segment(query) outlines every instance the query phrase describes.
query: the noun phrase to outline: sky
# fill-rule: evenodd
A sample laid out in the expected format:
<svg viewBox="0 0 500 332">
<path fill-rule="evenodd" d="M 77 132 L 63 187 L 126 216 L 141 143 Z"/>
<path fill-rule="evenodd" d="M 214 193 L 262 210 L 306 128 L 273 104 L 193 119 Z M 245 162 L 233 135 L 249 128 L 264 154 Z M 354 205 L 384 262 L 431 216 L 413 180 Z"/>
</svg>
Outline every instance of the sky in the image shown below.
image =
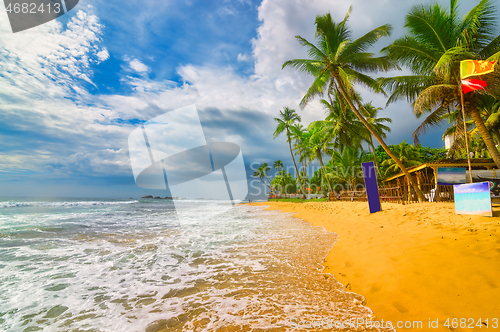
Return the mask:
<svg viewBox="0 0 500 332">
<path fill-rule="evenodd" d="M 349 23 L 355 38 L 378 26 L 388 23 L 393 26 L 393 36 L 380 40 L 373 49 L 375 53 L 395 39 L 404 35 L 404 16 L 415 4 L 427 2 L 404 0 L 353 0 L 349 2 L 336 0 L 222 0 L 218 1 L 188 0 L 131 0 L 123 1 L 81 0 L 73 10 L 53 21 L 22 32 L 12 33 L 5 8 L 0 4 L 0 196 L 103 197 L 137 197 L 148 194 L 165 196 L 165 191 L 139 188 L 135 183 L 129 153 L 128 138 L 134 129 L 167 112 L 191 105 L 196 105 L 207 142 L 231 142 L 240 146 L 249 179 L 256 165 L 280 159 L 288 166 L 293 165 L 284 136 L 273 139 L 274 119 L 285 105 L 297 110 L 305 126 L 311 122 L 325 117 L 318 98 L 302 109 L 297 106 L 313 79 L 292 69 L 281 69 L 284 61 L 308 56 L 294 37 L 298 35 L 314 41 L 314 18 L 330 11 L 335 21 L 342 20 L 351 4 L 353 9 Z M 379 115 L 393 119 L 386 143 L 397 144 L 404 140 L 412 142 L 411 134 L 422 121 L 415 118 L 409 103 L 399 102 L 386 106 L 386 97 L 361 90 L 363 99 L 383 108 Z M 422 145 L 443 148 L 442 129 L 436 127 L 421 138 Z M 478 0 L 461 0 L 461 10 L 464 14 L 476 4 Z M 183 126 L 182 135 L 188 135 L 197 129 Z"/>
</svg>

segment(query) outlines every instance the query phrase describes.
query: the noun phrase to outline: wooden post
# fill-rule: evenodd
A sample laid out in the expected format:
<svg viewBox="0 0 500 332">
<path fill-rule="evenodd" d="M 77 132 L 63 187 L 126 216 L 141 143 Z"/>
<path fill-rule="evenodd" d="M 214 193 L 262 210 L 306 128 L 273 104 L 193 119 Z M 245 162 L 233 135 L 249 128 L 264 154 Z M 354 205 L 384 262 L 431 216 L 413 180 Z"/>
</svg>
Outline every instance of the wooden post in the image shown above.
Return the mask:
<svg viewBox="0 0 500 332">
<path fill-rule="evenodd" d="M 434 200 L 435 202 L 439 202 L 439 189 L 437 175 L 437 167 L 433 167 L 434 178 L 435 188 L 435 195 Z"/>
<path fill-rule="evenodd" d="M 464 104 L 464 95 L 462 87 L 460 89 L 461 97 L 461 101 L 464 129 L 465 140 L 466 144 L 467 156 L 470 179 L 470 182 L 473 183 L 472 175 L 472 171 L 470 157 L 469 147 L 467 131 L 465 115 Z"/>
<path fill-rule="evenodd" d="M 411 190 L 412 188 L 409 181 L 408 180 L 407 187 L 407 192 L 408 202 L 411 202 L 412 200 L 412 194 Z M 412 174 L 409 174 L 410 177 L 412 177 Z"/>
<path fill-rule="evenodd" d="M 405 205 L 404 196 L 403 192 L 399 179 L 398 180 L 398 187 L 397 192 L 399 197 L 400 195 L 401 204 L 404 205 Z"/>
</svg>

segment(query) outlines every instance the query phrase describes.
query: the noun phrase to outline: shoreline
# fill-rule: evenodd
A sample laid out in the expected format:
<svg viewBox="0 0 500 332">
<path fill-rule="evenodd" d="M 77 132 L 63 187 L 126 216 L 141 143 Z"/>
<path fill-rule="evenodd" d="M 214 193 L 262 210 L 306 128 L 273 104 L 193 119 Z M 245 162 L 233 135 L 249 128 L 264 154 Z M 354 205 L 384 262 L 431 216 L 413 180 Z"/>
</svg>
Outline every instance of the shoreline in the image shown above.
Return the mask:
<svg viewBox="0 0 500 332">
<path fill-rule="evenodd" d="M 433 203 L 402 205 L 393 203 L 382 203 L 383 211 L 370 215 L 367 202 L 312 202 L 298 203 L 276 202 L 250 203 L 255 206 L 270 206 L 266 209 L 294 213 L 294 216 L 338 234 L 339 238 L 325 260 L 323 273 L 330 273 L 349 290 L 365 297 L 365 303 L 379 320 L 395 322 L 422 321 L 422 328 L 402 328 L 396 330 L 411 331 L 428 331 L 429 320 L 439 320 L 439 326 L 432 331 L 451 331 L 443 325 L 447 319 L 467 319 L 477 329 L 476 322 L 483 326 L 481 330 L 500 330 L 500 312 L 496 309 L 500 293 L 500 217 L 500 208 L 494 208 L 494 217 L 455 215 L 454 203 Z M 498 319 L 498 328 L 494 328 L 494 318 Z M 482 324 L 487 318 L 490 329 Z M 458 327 L 452 331 L 468 330 Z"/>
</svg>

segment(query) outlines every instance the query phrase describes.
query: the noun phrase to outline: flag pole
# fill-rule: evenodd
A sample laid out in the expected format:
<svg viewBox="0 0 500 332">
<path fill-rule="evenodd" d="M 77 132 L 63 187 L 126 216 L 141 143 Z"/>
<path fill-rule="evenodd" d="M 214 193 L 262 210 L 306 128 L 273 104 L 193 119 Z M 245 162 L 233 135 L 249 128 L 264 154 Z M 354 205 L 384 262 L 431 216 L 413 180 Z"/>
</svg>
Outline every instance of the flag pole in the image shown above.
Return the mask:
<svg viewBox="0 0 500 332">
<path fill-rule="evenodd" d="M 469 148 L 467 131 L 465 114 L 464 105 L 464 95 L 462 85 L 460 88 L 461 99 L 462 115 L 463 116 L 464 132 L 466 145 L 467 155 L 468 165 L 470 178 L 470 182 L 473 183 L 472 172 L 471 165 Z"/>
</svg>

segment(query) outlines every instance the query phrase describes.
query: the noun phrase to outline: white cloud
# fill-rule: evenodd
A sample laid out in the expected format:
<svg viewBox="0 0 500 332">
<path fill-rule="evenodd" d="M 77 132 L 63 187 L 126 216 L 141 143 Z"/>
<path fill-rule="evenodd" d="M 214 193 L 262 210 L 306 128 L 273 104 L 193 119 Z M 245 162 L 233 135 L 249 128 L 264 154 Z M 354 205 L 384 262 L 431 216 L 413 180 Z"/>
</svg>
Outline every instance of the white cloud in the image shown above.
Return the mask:
<svg viewBox="0 0 500 332">
<path fill-rule="evenodd" d="M 222 16 L 227 15 L 235 15 L 237 13 L 235 9 L 227 6 L 226 6 L 218 9 L 218 14 Z"/>
<path fill-rule="evenodd" d="M 105 47 L 104 49 L 97 53 L 96 55 L 98 59 L 102 62 L 108 60 L 110 56 L 108 51 Z"/>
<path fill-rule="evenodd" d="M 189 64 L 178 67 L 177 72 L 185 83 L 179 86 L 169 81 L 157 81 L 147 78 L 150 68 L 137 59 L 126 59 L 129 67 L 123 69 L 140 73 L 140 78 L 127 76 L 122 80 L 133 88 L 130 96 L 114 95 L 91 96 L 87 91 L 88 83 L 92 83 L 91 64 L 106 61 L 109 57 L 109 51 L 100 45 L 103 27 L 96 16 L 80 11 L 71 19 L 66 30 L 58 20 L 24 32 L 12 34 L 7 20 L 0 20 L 0 69 L 0 95 L 1 122 L 12 123 L 13 128 L 20 131 L 31 131 L 43 137 L 49 137 L 56 142 L 41 149 L 34 138 L 32 148 L 24 145 L 23 152 L 12 150 L 8 158 L 2 157 L 1 169 L 43 170 L 56 169 L 68 171 L 77 165 L 90 172 L 131 174 L 126 153 L 128 135 L 134 127 L 125 122 L 132 119 L 149 119 L 165 111 L 196 104 L 198 109 L 213 107 L 236 112 L 243 109 L 263 112 L 273 117 L 285 106 L 296 108 L 306 124 L 325 117 L 318 97 L 302 111 L 297 106 L 313 79 L 292 69 L 281 69 L 283 62 L 290 59 L 307 57 L 306 51 L 293 36 L 300 35 L 311 41 L 314 41 L 314 21 L 316 16 L 330 11 L 336 20 L 341 20 L 347 11 L 349 3 L 324 0 L 301 1 L 297 0 L 264 0 L 259 8 L 260 27 L 256 38 L 252 40 L 253 50 L 252 55 L 238 54 L 238 61 L 255 61 L 254 73 L 250 76 L 241 76 L 230 67 L 195 66 Z M 388 0 L 382 7 L 379 3 L 354 0 L 351 26 L 356 33 L 363 33 L 390 19 L 402 21 L 402 16 L 412 5 L 413 1 Z M 397 109 L 393 114 L 404 114 L 404 127 L 397 121 L 393 124 L 394 132 L 399 127 L 406 131 L 415 125 L 407 121 L 410 111 Z M 374 99 L 375 106 L 383 106 L 386 98 L 363 93 L 367 101 Z M 0 16 L 7 17 L 5 11 L 0 8 Z M 383 11 L 385 15 L 373 15 Z"/>
<path fill-rule="evenodd" d="M 62 24 L 56 20 L 27 31 L 13 34 L 9 31 L 10 27 L 7 20 L 0 21 L 0 33 L 2 37 L 0 41 L 0 56 L 4 60 L 0 65 L 5 78 L 15 83 L 9 89 L 14 95 L 26 93 L 31 93 L 33 89 L 39 90 L 43 87 L 52 89 L 49 93 L 55 93 L 61 96 L 68 93 L 68 87 L 77 78 L 92 83 L 88 69 L 91 63 L 98 63 L 104 61 L 102 50 L 95 45 L 100 41 L 100 34 L 103 27 L 98 23 L 97 18 L 82 11 L 78 11 L 68 24 L 67 29 L 63 29 Z M 0 17 L 4 14 L 0 8 Z M 54 85 L 53 81 L 59 83 Z"/>
<path fill-rule="evenodd" d="M 243 61 L 247 62 L 245 61 L 249 61 L 249 58 L 247 54 L 243 54 L 239 53 L 237 57 L 237 60 L 241 62 Z"/>
<path fill-rule="evenodd" d="M 107 49 L 100 47 L 102 27 L 96 16 L 79 10 L 69 21 L 65 30 L 59 21 L 54 21 L 20 33 L 12 34 L 7 20 L 0 20 L 0 73 L 0 96 L 0 122 L 14 130 L 23 133 L 9 139 L 0 132 L 0 139 L 11 149 L 7 156 L 1 156 L 3 161 L 0 167 L 4 170 L 13 170 L 46 171 L 49 164 L 56 164 L 68 156 L 78 152 L 93 151 L 122 145 L 117 140 L 131 131 L 125 127 L 104 125 L 117 114 L 104 106 L 96 104 L 87 90 L 86 83 L 92 83 L 90 65 L 104 61 L 108 56 Z M 6 15 L 0 8 L 0 16 Z"/>
<path fill-rule="evenodd" d="M 300 34 L 310 39 L 314 39 L 314 20 L 316 15 L 327 11 L 331 6 L 330 1 L 297 2 L 280 0 L 272 2 L 264 0 L 259 9 L 259 19 L 263 22 L 258 31 L 258 37 L 252 41 L 255 61 L 255 74 L 248 77 L 240 76 L 230 67 L 220 67 L 185 65 L 178 68 L 178 73 L 186 83 L 179 87 L 174 87 L 170 84 L 164 84 L 146 79 L 137 79 L 129 78 L 129 82 L 137 93 L 135 97 L 170 109 L 174 109 L 195 103 L 198 108 L 211 107 L 236 110 L 244 108 L 257 110 L 273 116 L 277 115 L 279 110 L 286 106 L 298 109 L 299 102 L 313 79 L 290 69 L 281 70 L 282 63 L 289 59 L 308 55 L 293 36 Z M 324 118 L 324 112 L 318 100 L 314 100 L 303 111 L 299 111 L 306 123 L 319 119 Z M 238 54 L 238 61 L 248 61 L 252 58 L 246 54 Z"/>
<path fill-rule="evenodd" d="M 136 59 L 133 59 L 129 64 L 130 68 L 139 73 L 142 74 L 149 72 L 149 67 L 144 64 L 140 61 Z"/>
</svg>

